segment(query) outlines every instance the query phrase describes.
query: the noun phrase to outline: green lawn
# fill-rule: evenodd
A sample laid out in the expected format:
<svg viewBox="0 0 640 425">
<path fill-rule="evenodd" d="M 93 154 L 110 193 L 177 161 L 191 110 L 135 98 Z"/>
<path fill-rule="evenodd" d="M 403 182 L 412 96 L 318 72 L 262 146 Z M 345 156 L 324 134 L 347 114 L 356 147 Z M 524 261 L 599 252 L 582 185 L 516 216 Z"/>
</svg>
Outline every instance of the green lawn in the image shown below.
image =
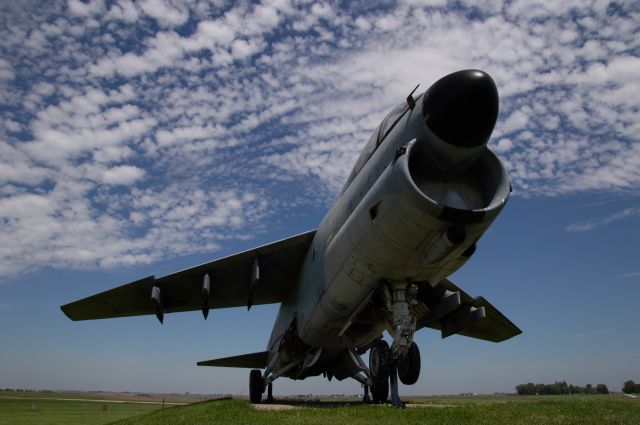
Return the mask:
<svg viewBox="0 0 640 425">
<path fill-rule="evenodd" d="M 296 405 L 298 409 L 282 411 L 267 411 L 255 410 L 245 399 L 231 399 L 196 403 L 186 406 L 166 407 L 161 410 L 159 405 L 146 404 L 48 400 L 23 395 L 23 399 L 0 399 L 0 425 L 47 424 L 77 424 L 152 425 L 257 424 L 322 424 L 335 425 L 344 423 L 352 425 L 390 424 L 394 425 L 415 424 L 474 424 L 626 424 L 635 425 L 640 424 L 640 400 L 627 398 L 621 395 L 597 396 L 524 396 L 422 397 L 405 399 L 416 404 L 427 404 L 433 407 L 418 407 L 401 410 L 379 405 L 364 405 L 354 400 L 325 399 L 319 402 L 309 401 L 281 401 Z M 36 403 L 37 411 L 32 411 L 32 403 Z M 101 410 L 106 403 L 107 411 Z"/>
<path fill-rule="evenodd" d="M 635 425 L 640 424 L 640 402 L 614 395 L 605 397 L 592 396 L 588 397 L 518 397 L 424 398 L 417 400 L 424 403 L 445 404 L 447 407 L 423 407 L 400 410 L 385 406 L 338 403 L 313 403 L 307 408 L 303 403 L 299 409 L 283 411 L 257 411 L 247 401 L 238 399 L 208 402 L 170 408 L 117 422 L 116 425 L 163 425 L 245 424 L 249 425 L 262 424 L 341 424 L 356 425 L 389 424 L 397 425 L 408 424 L 528 424 L 626 424 Z"/>
<path fill-rule="evenodd" d="M 109 403 L 82 401 L 70 401 L 46 400 L 35 398 L 25 399 L 0 399 L 0 425 L 28 425 L 35 424 L 42 425 L 105 424 L 125 418 L 149 413 L 158 410 L 162 406 L 155 404 Z M 32 411 L 32 403 L 35 403 L 36 411 Z M 101 410 L 106 403 L 107 411 Z"/>
</svg>

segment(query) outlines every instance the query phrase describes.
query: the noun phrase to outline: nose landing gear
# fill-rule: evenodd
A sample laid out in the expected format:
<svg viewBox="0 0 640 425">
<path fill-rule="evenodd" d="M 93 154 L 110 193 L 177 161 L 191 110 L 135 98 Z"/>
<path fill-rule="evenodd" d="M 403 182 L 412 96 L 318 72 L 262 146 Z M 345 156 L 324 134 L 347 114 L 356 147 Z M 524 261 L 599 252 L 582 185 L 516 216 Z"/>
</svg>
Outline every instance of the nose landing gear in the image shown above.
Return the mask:
<svg viewBox="0 0 640 425">
<path fill-rule="evenodd" d="M 419 348 L 413 341 L 404 355 L 400 355 L 396 360 L 398 376 L 401 382 L 405 385 L 412 385 L 416 383 L 419 377 L 421 362 Z"/>
<path fill-rule="evenodd" d="M 388 344 L 383 340 L 376 340 L 370 348 L 369 361 L 369 369 L 371 377 L 371 394 L 373 403 L 386 403 L 389 393 L 389 389 L 391 389 L 391 402 L 392 406 L 402 408 L 406 407 L 400 399 L 398 389 L 398 377 L 403 384 L 408 385 L 415 384 L 420 374 L 420 355 L 419 350 L 415 342 L 411 342 L 405 354 L 394 357 Z"/>
</svg>

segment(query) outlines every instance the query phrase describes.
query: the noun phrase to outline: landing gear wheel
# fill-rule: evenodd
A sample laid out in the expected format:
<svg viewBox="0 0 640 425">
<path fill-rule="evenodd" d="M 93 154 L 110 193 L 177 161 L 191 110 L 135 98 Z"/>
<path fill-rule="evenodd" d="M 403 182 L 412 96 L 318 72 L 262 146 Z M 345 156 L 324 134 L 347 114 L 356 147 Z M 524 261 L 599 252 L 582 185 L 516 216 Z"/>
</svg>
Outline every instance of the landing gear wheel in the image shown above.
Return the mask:
<svg viewBox="0 0 640 425">
<path fill-rule="evenodd" d="M 416 383 L 419 377 L 421 364 L 420 354 L 418 346 L 413 341 L 406 354 L 398 358 L 397 363 L 397 370 L 400 381 L 406 385 L 412 385 Z"/>
<path fill-rule="evenodd" d="M 389 391 L 389 378 L 391 367 L 391 354 L 388 344 L 383 340 L 376 340 L 370 348 L 369 361 L 369 367 L 371 374 L 372 385 L 371 388 L 371 395 L 374 403 L 386 403 Z"/>
<path fill-rule="evenodd" d="M 251 370 L 250 375 L 250 401 L 253 403 L 261 403 L 262 395 L 264 391 L 265 387 L 264 379 L 262 377 L 261 371 L 256 369 L 257 370 Z"/>
</svg>

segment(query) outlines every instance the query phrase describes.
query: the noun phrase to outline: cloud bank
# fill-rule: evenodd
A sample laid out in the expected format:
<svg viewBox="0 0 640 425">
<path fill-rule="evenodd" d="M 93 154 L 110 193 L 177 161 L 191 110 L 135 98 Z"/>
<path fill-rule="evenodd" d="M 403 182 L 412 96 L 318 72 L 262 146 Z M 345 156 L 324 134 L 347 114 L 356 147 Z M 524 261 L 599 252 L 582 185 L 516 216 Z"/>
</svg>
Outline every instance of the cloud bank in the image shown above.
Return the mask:
<svg viewBox="0 0 640 425">
<path fill-rule="evenodd" d="M 5 275 L 44 266 L 82 268 L 144 264 L 169 256 L 216 250 L 225 240 L 245 238 L 260 230 L 263 220 L 310 207 L 326 207 L 339 190 L 359 150 L 388 110 L 403 99 L 418 82 L 425 89 L 444 74 L 465 68 L 483 68 L 495 78 L 501 95 L 501 113 L 491 145 L 506 162 L 517 193 L 526 196 L 552 196 L 583 191 L 634 191 L 640 183 L 640 109 L 637 101 L 640 97 L 640 4 L 602 1 L 461 1 L 452 6 L 440 1 L 396 1 L 373 6 L 361 1 L 339 7 L 330 2 L 272 0 L 259 3 L 155 0 L 70 2 L 17 2 L 4 5 L 0 57 L 0 274 Z"/>
</svg>

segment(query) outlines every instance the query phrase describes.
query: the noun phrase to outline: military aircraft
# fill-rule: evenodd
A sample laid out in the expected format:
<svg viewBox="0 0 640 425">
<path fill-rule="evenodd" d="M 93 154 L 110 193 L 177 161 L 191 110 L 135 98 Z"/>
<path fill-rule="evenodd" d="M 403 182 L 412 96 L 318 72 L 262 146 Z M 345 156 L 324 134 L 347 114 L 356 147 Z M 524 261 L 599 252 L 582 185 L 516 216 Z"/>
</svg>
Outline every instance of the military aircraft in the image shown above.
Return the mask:
<svg viewBox="0 0 640 425">
<path fill-rule="evenodd" d="M 496 342 L 504 341 L 522 332 L 483 297 L 472 297 L 446 278 L 475 254 L 477 242 L 505 205 L 512 189 L 502 163 L 487 146 L 497 118 L 499 100 L 495 82 L 481 70 L 463 70 L 443 77 L 422 94 L 414 98 L 416 89 L 384 118 L 363 149 L 338 198 L 317 229 L 159 278 L 152 276 L 61 306 L 62 311 L 73 321 L 153 314 L 162 322 L 166 313 L 201 310 L 205 320 L 212 309 L 279 303 L 280 307 L 266 351 L 199 362 L 197 365 L 250 368 L 250 401 L 260 403 L 265 392 L 272 401 L 272 382 L 281 377 L 301 379 L 322 374 L 330 380 L 352 378 L 364 385 L 364 400 L 382 403 L 388 400 L 390 386 L 393 406 L 404 406 L 398 395 L 398 380 L 409 386 L 418 380 L 421 365 L 419 348 L 413 340 L 415 332 L 425 327 L 439 330 L 443 338 L 456 334 Z M 382 337 L 385 330 L 392 339 L 391 347 Z M 368 365 L 360 356 L 369 351 Z"/>
</svg>

